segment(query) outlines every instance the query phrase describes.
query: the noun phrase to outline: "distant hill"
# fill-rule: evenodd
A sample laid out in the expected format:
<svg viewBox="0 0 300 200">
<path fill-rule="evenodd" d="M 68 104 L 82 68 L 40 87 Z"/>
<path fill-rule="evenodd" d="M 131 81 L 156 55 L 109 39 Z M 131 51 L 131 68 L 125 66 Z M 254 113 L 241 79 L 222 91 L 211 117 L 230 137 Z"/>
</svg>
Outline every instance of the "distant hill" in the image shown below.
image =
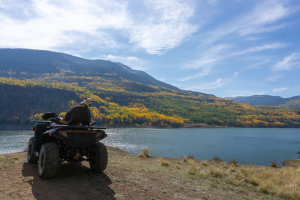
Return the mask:
<svg viewBox="0 0 300 200">
<path fill-rule="evenodd" d="M 238 102 L 250 105 L 266 105 L 277 106 L 281 106 L 294 109 L 299 109 L 300 107 L 300 96 L 296 96 L 288 98 L 283 98 L 279 96 L 263 95 L 254 95 L 252 96 L 245 96 L 229 97 L 225 97 L 225 99 L 230 99 L 235 101 Z"/>
<path fill-rule="evenodd" d="M 134 70 L 124 64 L 103 60 L 89 60 L 62 53 L 40 50 L 18 49 L 0 49 L 0 76 L 4 77 L 27 78 L 31 78 L 40 74 L 51 73 L 59 73 L 63 70 L 64 71 L 72 72 L 74 76 L 105 77 L 121 78 L 140 83 L 168 88 L 178 90 L 178 88 L 169 84 L 157 80 L 143 71 Z"/>
</svg>

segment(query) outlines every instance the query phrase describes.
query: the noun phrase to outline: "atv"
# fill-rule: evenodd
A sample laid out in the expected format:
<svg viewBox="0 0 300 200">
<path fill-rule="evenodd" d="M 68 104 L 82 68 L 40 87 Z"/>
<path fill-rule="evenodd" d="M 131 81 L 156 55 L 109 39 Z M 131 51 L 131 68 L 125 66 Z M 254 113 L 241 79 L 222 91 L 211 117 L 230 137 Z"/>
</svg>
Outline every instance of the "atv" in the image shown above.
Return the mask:
<svg viewBox="0 0 300 200">
<path fill-rule="evenodd" d="M 32 129 L 34 132 L 34 137 L 30 138 L 28 145 L 27 158 L 28 162 L 33 163 L 38 163 L 38 172 L 40 177 L 45 179 L 54 177 L 58 170 L 59 164 L 65 161 L 70 162 L 75 162 L 88 161 L 93 172 L 98 173 L 102 172 L 107 168 L 108 158 L 107 150 L 104 144 L 98 142 L 108 136 L 104 131 L 105 128 L 92 126 L 95 123 L 91 123 L 91 116 L 89 108 L 85 106 L 76 106 L 66 114 L 64 121 L 55 113 L 48 112 L 42 116 L 43 120 L 37 121 L 35 125 Z"/>
</svg>

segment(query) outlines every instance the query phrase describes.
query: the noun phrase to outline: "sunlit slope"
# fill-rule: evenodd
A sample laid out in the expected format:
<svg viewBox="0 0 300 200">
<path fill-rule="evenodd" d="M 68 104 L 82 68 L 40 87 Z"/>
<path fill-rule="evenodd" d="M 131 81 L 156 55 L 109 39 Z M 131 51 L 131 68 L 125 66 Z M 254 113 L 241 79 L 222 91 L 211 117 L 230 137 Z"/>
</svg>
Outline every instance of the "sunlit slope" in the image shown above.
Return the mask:
<svg viewBox="0 0 300 200">
<path fill-rule="evenodd" d="M 80 102 L 84 95 L 91 96 L 95 98 L 91 109 L 94 120 L 104 126 L 165 126 L 170 125 L 176 127 L 180 127 L 186 124 L 197 124 L 202 123 L 210 125 L 238 127 L 300 127 L 300 118 L 298 111 L 282 107 L 268 106 L 251 106 L 220 98 L 210 95 L 179 90 L 174 90 L 167 88 L 143 84 L 119 78 L 112 78 L 77 76 L 72 76 L 72 72 L 62 71 L 60 73 L 44 74 L 25 80 L 12 79 L 1 77 L 0 82 L 1 100 L 1 102 L 10 100 L 10 103 L 3 104 L 0 108 L 6 111 L 0 113 L 1 123 L 32 123 L 41 116 L 41 113 L 48 111 L 54 111 L 63 114 L 73 106 Z M 35 103 L 30 103 L 33 98 Z"/>
</svg>

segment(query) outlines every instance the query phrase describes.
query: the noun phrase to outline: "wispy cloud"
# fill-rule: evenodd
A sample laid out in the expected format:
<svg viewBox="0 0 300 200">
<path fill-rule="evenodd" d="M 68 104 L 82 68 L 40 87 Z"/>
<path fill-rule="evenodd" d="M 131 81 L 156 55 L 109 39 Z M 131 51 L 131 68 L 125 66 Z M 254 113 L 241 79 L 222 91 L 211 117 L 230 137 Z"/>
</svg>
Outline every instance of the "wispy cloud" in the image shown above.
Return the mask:
<svg viewBox="0 0 300 200">
<path fill-rule="evenodd" d="M 286 57 L 281 61 L 277 63 L 277 64 L 273 66 L 273 70 L 278 71 L 286 70 L 290 70 L 295 68 L 299 68 L 300 66 L 300 54 L 298 53 L 292 53 L 292 54 Z"/>
<path fill-rule="evenodd" d="M 238 51 L 234 51 L 232 52 L 231 48 L 233 47 L 228 44 L 229 45 L 217 45 L 213 46 L 204 53 L 199 59 L 192 61 L 187 64 L 185 64 L 184 69 L 196 69 L 200 68 L 202 70 L 201 71 L 191 76 L 185 77 L 178 80 L 181 81 L 188 81 L 195 78 L 205 76 L 210 74 L 213 65 L 220 61 L 233 57 L 239 56 L 252 53 L 259 52 L 267 50 L 283 48 L 284 47 L 288 45 L 284 43 L 269 43 L 271 44 L 267 44 L 258 46 L 250 47 L 250 48 Z M 244 68 L 247 69 L 254 68 L 260 65 L 264 64 L 268 62 L 268 60 L 265 60 L 265 61 L 258 63 L 253 66 Z M 231 50 L 230 54 L 228 51 Z"/>
<path fill-rule="evenodd" d="M 283 87 L 281 88 L 276 88 L 272 90 L 274 93 L 287 90 L 289 88 L 287 87 Z"/>
<path fill-rule="evenodd" d="M 292 14 L 298 10 L 298 7 L 286 6 L 286 1 L 274 0 L 268 0 L 266 1 L 262 1 L 258 4 L 256 6 L 251 12 L 244 16 L 239 17 L 233 21 L 229 22 L 213 31 L 209 33 L 205 40 L 206 43 L 213 43 L 225 37 L 230 36 L 236 36 L 243 37 L 248 35 L 253 34 L 264 32 L 268 32 L 283 28 L 287 25 L 285 24 L 275 24 L 282 19 Z"/>
<path fill-rule="evenodd" d="M 263 95 L 267 93 L 263 92 L 256 92 L 245 90 L 233 90 L 231 91 L 227 91 L 225 92 L 229 95 L 226 97 L 230 97 L 245 96 L 259 95 Z"/>
<path fill-rule="evenodd" d="M 240 50 L 242 51 L 235 52 L 227 56 L 229 57 L 242 55 L 250 53 L 264 51 L 264 50 L 277 49 L 284 47 L 285 47 L 288 45 L 284 43 L 271 43 L 273 44 L 268 44 L 257 46 L 251 47 L 245 50 Z"/>
<path fill-rule="evenodd" d="M 150 14 L 148 22 L 132 26 L 129 30 L 130 40 L 133 44 L 134 42 L 138 48 L 144 48 L 148 53 L 153 54 L 161 54 L 168 50 L 173 48 L 181 44 L 184 39 L 189 36 L 193 33 L 197 31 L 198 27 L 190 23 L 189 19 L 193 17 L 194 13 L 194 9 L 193 6 L 178 0 L 166 0 L 162 1 L 156 0 L 146 0 L 149 10 L 154 14 Z"/>
<path fill-rule="evenodd" d="M 192 86 L 189 88 L 194 89 L 200 89 L 204 90 L 209 89 L 215 89 L 220 88 L 227 84 L 231 82 L 233 78 L 237 76 L 238 74 L 236 71 L 233 76 L 229 78 L 226 79 L 222 78 L 217 79 L 215 82 L 212 82 L 199 85 Z"/>
</svg>

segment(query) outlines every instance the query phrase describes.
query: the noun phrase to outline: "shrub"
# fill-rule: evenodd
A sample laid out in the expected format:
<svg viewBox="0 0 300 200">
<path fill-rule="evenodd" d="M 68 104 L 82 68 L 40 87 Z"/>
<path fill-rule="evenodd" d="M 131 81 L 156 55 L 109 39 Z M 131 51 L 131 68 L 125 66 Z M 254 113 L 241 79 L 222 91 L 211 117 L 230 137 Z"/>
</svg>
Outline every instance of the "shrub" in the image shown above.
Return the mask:
<svg viewBox="0 0 300 200">
<path fill-rule="evenodd" d="M 279 166 L 277 161 L 270 161 L 271 165 L 270 163 L 270 166 L 276 168 L 280 168 L 280 166 Z"/>
<path fill-rule="evenodd" d="M 222 162 L 223 161 L 220 157 L 216 156 L 215 157 L 214 155 L 213 160 L 217 162 Z"/>
<path fill-rule="evenodd" d="M 225 176 L 225 175 L 221 169 L 220 171 L 220 169 L 213 166 L 211 166 L 210 169 L 210 173 L 213 177 L 217 178 L 221 178 Z"/>
<path fill-rule="evenodd" d="M 7 159 L 3 156 L 0 156 L 0 161 L 3 161 Z"/>
<path fill-rule="evenodd" d="M 188 160 L 186 156 L 184 156 L 183 159 L 184 162 L 188 162 Z"/>
<path fill-rule="evenodd" d="M 144 150 L 137 155 L 139 157 L 147 158 L 145 157 L 150 157 L 151 154 L 150 149 L 150 145 L 148 148 L 144 149 L 142 149 Z"/>
<path fill-rule="evenodd" d="M 204 166 L 208 166 L 208 162 L 206 161 L 204 161 L 200 163 Z"/>
<path fill-rule="evenodd" d="M 238 166 L 238 162 L 234 159 L 235 160 L 229 160 L 228 164 L 231 164 L 235 166 Z"/>
<path fill-rule="evenodd" d="M 161 162 L 162 167 L 163 166 L 170 166 L 171 163 L 169 161 L 163 160 Z"/>
<path fill-rule="evenodd" d="M 194 160 L 194 155 L 192 154 L 193 155 L 188 155 L 188 157 L 186 158 Z"/>
<path fill-rule="evenodd" d="M 177 164 L 175 165 L 177 169 L 180 169 L 180 166 Z"/>
<path fill-rule="evenodd" d="M 190 164 L 194 164 L 195 162 L 195 160 L 191 159 L 189 159 L 188 162 Z"/>
<path fill-rule="evenodd" d="M 194 165 L 188 169 L 188 173 L 191 175 L 195 175 L 197 171 L 197 169 L 195 165 Z"/>
</svg>

